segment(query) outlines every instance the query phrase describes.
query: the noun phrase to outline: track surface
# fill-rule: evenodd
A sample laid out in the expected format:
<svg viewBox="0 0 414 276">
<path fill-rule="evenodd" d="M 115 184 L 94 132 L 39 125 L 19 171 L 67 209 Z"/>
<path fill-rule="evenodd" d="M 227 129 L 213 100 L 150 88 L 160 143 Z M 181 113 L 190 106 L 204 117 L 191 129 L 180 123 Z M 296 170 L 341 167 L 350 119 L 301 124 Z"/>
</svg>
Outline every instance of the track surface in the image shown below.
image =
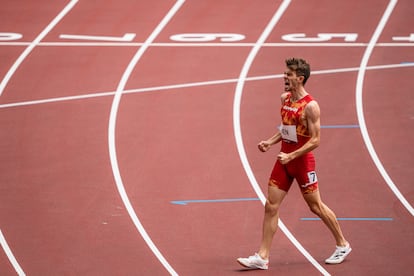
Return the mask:
<svg viewBox="0 0 414 276">
<path fill-rule="evenodd" d="M 412 275 L 414 271 L 412 260 L 414 222 L 410 207 L 414 206 L 413 171 L 414 152 L 410 138 L 413 134 L 414 104 L 411 88 L 414 71 L 414 5 L 409 0 L 391 1 L 269 1 L 234 0 L 220 1 L 99 1 L 7 1 L 0 10 L 0 81 L 0 162 L 0 228 L 1 232 L 0 275 L 57 275 L 234 275 L 247 273 L 251 275 Z M 244 271 L 234 260 L 240 256 L 248 256 L 258 249 L 263 209 L 248 174 L 249 168 L 262 191 L 266 192 L 267 179 L 278 151 L 276 147 L 265 155 L 257 151 L 256 143 L 272 135 L 279 122 L 279 101 L 285 57 L 300 56 L 311 62 L 313 73 L 306 88 L 319 102 L 322 112 L 322 143 L 316 152 L 321 193 L 326 203 L 342 218 L 341 225 L 354 250 L 343 265 L 331 266 L 322 263 L 332 252 L 335 243 L 321 222 L 313 219 L 301 197 L 297 187 L 293 187 L 281 210 L 281 219 L 288 229 L 319 265 L 312 264 L 281 231 L 275 235 L 269 271 Z M 362 118 L 377 158 L 392 182 L 385 180 L 368 149 L 358 106 L 359 99 L 362 104 Z M 238 118 L 243 144 L 236 144 Z M 391 190 L 392 185 L 399 190 L 406 204 Z M 241 79 L 245 70 L 247 79 Z"/>
</svg>

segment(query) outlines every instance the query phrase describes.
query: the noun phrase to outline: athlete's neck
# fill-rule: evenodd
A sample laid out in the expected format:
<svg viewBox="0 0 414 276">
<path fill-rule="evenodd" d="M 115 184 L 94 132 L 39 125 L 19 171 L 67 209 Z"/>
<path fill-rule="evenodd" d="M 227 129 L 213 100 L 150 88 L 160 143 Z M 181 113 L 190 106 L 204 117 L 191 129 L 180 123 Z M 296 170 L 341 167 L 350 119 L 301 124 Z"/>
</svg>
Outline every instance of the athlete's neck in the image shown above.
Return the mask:
<svg viewBox="0 0 414 276">
<path fill-rule="evenodd" d="M 294 102 L 301 100 L 304 97 L 308 95 L 308 94 L 304 88 L 305 87 L 301 86 L 296 89 L 291 90 L 291 101 Z"/>
</svg>

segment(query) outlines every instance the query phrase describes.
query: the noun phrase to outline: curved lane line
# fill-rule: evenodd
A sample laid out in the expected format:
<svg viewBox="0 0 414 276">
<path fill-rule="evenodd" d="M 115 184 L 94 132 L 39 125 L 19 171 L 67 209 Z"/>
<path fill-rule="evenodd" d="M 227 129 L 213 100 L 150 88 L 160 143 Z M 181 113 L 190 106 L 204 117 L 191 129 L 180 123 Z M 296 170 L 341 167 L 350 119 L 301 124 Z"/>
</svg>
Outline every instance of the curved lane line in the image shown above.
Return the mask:
<svg viewBox="0 0 414 276">
<path fill-rule="evenodd" d="M 363 56 L 358 73 L 356 87 L 356 103 L 357 115 L 363 139 L 370 155 L 380 173 L 386 182 L 389 187 L 409 212 L 414 216 L 414 209 L 401 193 L 388 174 L 382 164 L 375 150 L 371 141 L 365 121 L 363 107 L 363 101 L 362 97 L 365 72 L 367 69 L 368 62 L 375 46 L 393 10 L 397 3 L 397 0 L 391 0 L 388 5 L 367 47 Z"/>
<path fill-rule="evenodd" d="M 0 243 L 10 262 L 14 268 L 16 272 L 19 276 L 24 276 L 25 274 L 23 270 L 17 261 L 10 248 L 1 230 L 0 231 Z"/>
<path fill-rule="evenodd" d="M 72 0 L 49 24 L 29 45 L 18 58 L 8 71 L 0 84 L 0 97 L 3 92 L 9 81 L 16 71 L 21 64 L 30 53 L 40 42 L 59 22 L 75 5 L 79 0 Z M 13 266 L 17 273 L 19 276 L 26 275 L 15 258 L 3 234 L 0 229 L 0 243 L 8 258 L 10 262 Z"/>
<path fill-rule="evenodd" d="M 111 165 L 114 177 L 118 191 L 132 221 L 144 240 L 155 255 L 168 272 L 172 275 L 178 275 L 161 253 L 153 242 L 138 218 L 129 199 L 123 183 L 118 164 L 116 150 L 116 143 L 115 138 L 117 114 L 122 95 L 127 82 L 134 68 L 146 50 L 183 4 L 185 0 L 178 0 L 147 39 L 143 45 L 139 49 L 130 62 L 121 79 L 114 96 L 110 114 L 108 130 L 108 142 Z"/>
<path fill-rule="evenodd" d="M 0 97 L 3 92 L 9 81 L 19 67 L 25 59 L 31 52 L 49 32 L 53 29 L 66 14 L 74 7 L 78 0 L 72 0 L 53 20 L 29 45 L 18 58 L 9 70 L 4 78 L 0 84 Z"/>
<path fill-rule="evenodd" d="M 243 67 L 238 80 L 234 99 L 233 112 L 233 122 L 235 139 L 241 162 L 252 186 L 264 206 L 266 198 L 260 188 L 249 164 L 242 139 L 240 119 L 240 105 L 245 81 L 249 70 L 258 52 L 270 33 L 282 16 L 290 4 L 290 0 L 284 0 L 279 8 L 274 15 L 262 34 L 259 38 L 250 52 Z M 306 250 L 297 240 L 279 218 L 278 224 L 281 230 L 297 248 L 308 260 L 308 261 L 324 275 L 330 275 Z"/>
</svg>

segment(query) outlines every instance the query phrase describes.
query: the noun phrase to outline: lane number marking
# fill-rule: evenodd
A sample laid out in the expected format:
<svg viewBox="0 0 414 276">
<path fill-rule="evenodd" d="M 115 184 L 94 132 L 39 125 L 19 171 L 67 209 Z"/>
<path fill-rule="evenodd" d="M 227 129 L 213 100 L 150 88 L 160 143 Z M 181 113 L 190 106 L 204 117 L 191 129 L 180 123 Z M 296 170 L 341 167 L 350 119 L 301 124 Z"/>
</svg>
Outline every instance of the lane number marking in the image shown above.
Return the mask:
<svg viewBox="0 0 414 276">
<path fill-rule="evenodd" d="M 205 42 L 219 40 L 223 42 L 231 42 L 240 41 L 245 39 L 245 36 L 241 34 L 229 33 L 184 33 L 182 34 L 177 34 L 170 36 L 170 39 L 174 41 L 185 42 Z"/>
<path fill-rule="evenodd" d="M 78 35 L 62 34 L 58 37 L 62 39 L 81 40 L 85 40 L 102 41 L 121 42 L 130 42 L 135 38 L 136 34 L 134 33 L 128 33 L 124 34 L 125 35 L 121 37 L 109 36 L 100 36 L 82 35 Z"/>
<path fill-rule="evenodd" d="M 286 41 L 295 42 L 322 42 L 329 41 L 335 38 L 342 38 L 346 42 L 354 42 L 358 39 L 358 34 L 356 33 L 320 33 L 315 37 L 309 37 L 304 33 L 293 33 L 291 34 L 286 34 L 282 36 L 282 39 Z"/>
</svg>

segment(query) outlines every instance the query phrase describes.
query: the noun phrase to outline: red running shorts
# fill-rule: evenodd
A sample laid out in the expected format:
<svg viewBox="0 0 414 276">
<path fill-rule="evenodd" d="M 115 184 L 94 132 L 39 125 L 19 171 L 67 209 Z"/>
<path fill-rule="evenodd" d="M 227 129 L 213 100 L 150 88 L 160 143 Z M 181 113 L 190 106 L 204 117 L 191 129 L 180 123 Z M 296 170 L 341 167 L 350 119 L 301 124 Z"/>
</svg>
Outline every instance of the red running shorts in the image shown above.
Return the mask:
<svg viewBox="0 0 414 276">
<path fill-rule="evenodd" d="M 282 190 L 288 192 L 295 178 L 303 194 L 307 194 L 312 193 L 318 189 L 318 183 L 317 176 L 315 170 L 315 159 L 312 153 L 308 153 L 295 159 L 284 165 L 283 165 L 277 160 L 272 171 L 269 181 L 269 186 L 275 186 Z"/>
</svg>

